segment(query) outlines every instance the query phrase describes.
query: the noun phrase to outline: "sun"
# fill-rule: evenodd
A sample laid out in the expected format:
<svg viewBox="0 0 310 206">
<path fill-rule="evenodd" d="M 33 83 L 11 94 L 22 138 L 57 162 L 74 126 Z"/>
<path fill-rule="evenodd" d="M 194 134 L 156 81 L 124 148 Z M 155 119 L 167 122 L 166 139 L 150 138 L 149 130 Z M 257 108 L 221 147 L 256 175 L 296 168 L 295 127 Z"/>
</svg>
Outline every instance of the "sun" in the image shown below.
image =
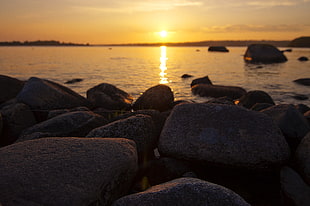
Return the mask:
<svg viewBox="0 0 310 206">
<path fill-rule="evenodd" d="M 159 32 L 159 35 L 163 38 L 167 37 L 168 33 L 166 30 L 163 30 Z"/>
</svg>

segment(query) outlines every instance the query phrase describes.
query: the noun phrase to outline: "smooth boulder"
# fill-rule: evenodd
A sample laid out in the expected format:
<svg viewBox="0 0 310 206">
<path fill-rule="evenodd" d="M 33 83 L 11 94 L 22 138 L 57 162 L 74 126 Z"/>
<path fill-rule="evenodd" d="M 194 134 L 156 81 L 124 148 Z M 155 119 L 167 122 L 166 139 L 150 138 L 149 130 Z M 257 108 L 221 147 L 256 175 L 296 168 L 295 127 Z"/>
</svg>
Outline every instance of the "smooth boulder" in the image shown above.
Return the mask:
<svg viewBox="0 0 310 206">
<path fill-rule="evenodd" d="M 263 91 L 259 90 L 254 90 L 248 92 L 241 97 L 240 98 L 238 101 L 238 105 L 249 109 L 253 107 L 256 104 L 260 103 L 264 103 L 268 104 L 275 105 L 275 104 L 271 96 L 267 93 Z"/>
<path fill-rule="evenodd" d="M 298 147 L 296 151 L 295 156 L 296 161 L 299 172 L 303 178 L 305 182 L 307 182 L 309 186 L 310 184 L 310 131 L 302 140 Z"/>
<path fill-rule="evenodd" d="M 249 45 L 245 53 L 244 58 L 245 62 L 250 63 L 267 63 L 265 64 L 272 63 L 279 63 L 286 62 L 287 60 L 286 56 L 278 49 L 274 46 L 267 44 L 251 44 L 253 45 Z"/>
<path fill-rule="evenodd" d="M 191 88 L 192 87 L 198 84 L 203 84 L 212 85 L 212 83 L 208 76 L 203 76 L 205 77 L 198 78 L 193 80 L 191 84 Z"/>
<path fill-rule="evenodd" d="M 209 52 L 229 52 L 229 51 L 226 47 L 222 46 L 210 46 L 208 49 Z"/>
<path fill-rule="evenodd" d="M 240 87 L 232 86 L 213 85 L 203 84 L 197 84 L 192 87 L 192 92 L 194 95 L 198 95 L 202 97 L 212 97 L 216 98 L 221 97 L 227 97 L 232 99 L 236 99 L 239 98 L 245 94 L 246 94 L 246 90 Z"/>
<path fill-rule="evenodd" d="M 9 100 L 16 97 L 16 96 L 22 89 L 24 85 L 24 82 L 15 78 L 3 75 L 0 75 L 0 104 Z"/>
<path fill-rule="evenodd" d="M 28 105 L 32 109 L 43 110 L 64 109 L 68 109 L 76 107 L 83 106 L 90 107 L 91 105 L 89 101 L 85 98 L 68 88 L 54 82 L 48 80 L 42 79 L 35 77 L 31 77 L 26 83 L 23 88 L 17 96 L 17 101 Z"/>
<path fill-rule="evenodd" d="M 160 137 L 158 147 L 160 154 L 174 158 L 195 161 L 199 161 L 206 164 L 214 164 L 225 167 L 256 169 L 271 169 L 285 163 L 290 158 L 290 150 L 286 141 L 278 127 L 274 124 L 272 119 L 266 115 L 261 113 L 241 108 L 242 107 L 219 104 L 196 104 L 182 104 L 175 107 L 166 121 Z"/>
<path fill-rule="evenodd" d="M 138 193 L 126 196 L 121 198 L 114 202 L 112 206 L 136 206 L 140 205 L 157 206 L 163 206 L 172 205 L 185 206 L 190 205 L 197 206 L 204 205 L 221 206 L 225 205 L 236 206 L 250 206 L 242 197 L 230 190 L 224 187 L 205 181 L 195 178 L 180 178 L 158 185 L 154 186 L 143 192 Z"/>
<path fill-rule="evenodd" d="M 66 138 L 48 138 L 17 143 L 0 149 L 0 200 L 3 205 L 21 205 L 25 206 L 42 205 L 48 206 L 71 205 L 79 206 L 90 205 L 109 205 L 115 200 L 127 193 L 135 175 L 137 168 L 137 156 L 134 142 L 129 140 L 123 139 L 80 138 L 68 137 Z"/>
</svg>

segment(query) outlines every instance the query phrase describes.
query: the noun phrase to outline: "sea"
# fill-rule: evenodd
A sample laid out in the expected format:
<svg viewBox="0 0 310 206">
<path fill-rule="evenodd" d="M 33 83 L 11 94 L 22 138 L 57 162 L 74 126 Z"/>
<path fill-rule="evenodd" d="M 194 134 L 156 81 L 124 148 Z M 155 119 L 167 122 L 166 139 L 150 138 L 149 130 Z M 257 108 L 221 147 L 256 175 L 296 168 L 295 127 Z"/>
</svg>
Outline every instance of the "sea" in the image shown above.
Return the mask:
<svg viewBox="0 0 310 206">
<path fill-rule="evenodd" d="M 158 84 L 166 84 L 172 89 L 176 100 L 189 100 L 197 102 L 204 102 L 211 98 L 199 97 L 192 94 L 190 85 L 193 79 L 208 76 L 213 83 L 217 85 L 238 86 L 242 87 L 248 91 L 255 90 L 262 90 L 268 93 L 277 104 L 305 104 L 310 106 L 310 100 L 298 100 L 293 97 L 297 95 L 304 95 L 310 99 L 310 87 L 294 83 L 293 81 L 300 78 L 310 78 L 310 61 L 301 62 L 297 59 L 302 56 L 310 58 L 310 48 L 293 48 L 291 52 L 284 52 L 289 61 L 284 63 L 270 64 L 249 64 L 244 62 L 243 57 L 247 47 L 228 47 L 229 53 L 213 52 L 208 52 L 208 47 L 153 47 L 117 46 L 113 47 L 101 46 L 54 46 L 26 47 L 0 47 L 0 74 L 24 80 L 34 77 L 44 78 L 66 86 L 85 97 L 87 90 L 99 84 L 104 83 L 112 84 L 130 94 L 136 99 L 147 89 Z M 84 80 L 73 84 L 64 84 L 68 81 L 77 78 Z M 186 79 L 180 78 L 184 73 L 194 76 Z M 278 48 L 283 51 L 289 48 Z"/>
</svg>

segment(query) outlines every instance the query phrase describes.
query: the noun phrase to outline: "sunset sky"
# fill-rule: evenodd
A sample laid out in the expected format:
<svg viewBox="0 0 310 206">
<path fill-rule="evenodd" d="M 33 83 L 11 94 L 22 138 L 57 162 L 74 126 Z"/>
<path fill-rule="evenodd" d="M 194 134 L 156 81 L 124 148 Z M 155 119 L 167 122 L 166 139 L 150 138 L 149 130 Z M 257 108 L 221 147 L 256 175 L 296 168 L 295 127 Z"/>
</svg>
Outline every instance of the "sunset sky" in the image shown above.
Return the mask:
<svg viewBox="0 0 310 206">
<path fill-rule="evenodd" d="M 119 43 L 180 42 L 211 40 L 289 40 L 302 36 L 310 36 L 310 0 L 172 0 L 168 1 L 156 0 L 30 0 L 0 0 L 0 41 L 11 41 L 57 40 L 67 42 L 99 44 L 108 43 Z M 159 35 L 162 30 L 167 31 L 167 36 L 163 37 Z"/>
</svg>

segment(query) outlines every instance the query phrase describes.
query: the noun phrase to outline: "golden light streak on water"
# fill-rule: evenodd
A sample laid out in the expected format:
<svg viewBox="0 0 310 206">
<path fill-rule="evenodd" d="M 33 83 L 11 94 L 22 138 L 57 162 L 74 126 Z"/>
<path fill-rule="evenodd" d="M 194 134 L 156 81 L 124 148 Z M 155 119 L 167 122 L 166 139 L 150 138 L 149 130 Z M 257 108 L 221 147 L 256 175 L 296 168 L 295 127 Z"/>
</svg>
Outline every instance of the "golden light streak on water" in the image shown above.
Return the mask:
<svg viewBox="0 0 310 206">
<path fill-rule="evenodd" d="M 161 49 L 160 64 L 160 74 L 159 72 L 160 79 L 159 83 L 162 84 L 167 84 L 168 82 L 168 78 L 166 77 L 167 73 L 166 74 L 167 67 L 166 63 L 168 59 L 167 57 L 166 46 L 161 46 L 160 49 Z"/>
</svg>

